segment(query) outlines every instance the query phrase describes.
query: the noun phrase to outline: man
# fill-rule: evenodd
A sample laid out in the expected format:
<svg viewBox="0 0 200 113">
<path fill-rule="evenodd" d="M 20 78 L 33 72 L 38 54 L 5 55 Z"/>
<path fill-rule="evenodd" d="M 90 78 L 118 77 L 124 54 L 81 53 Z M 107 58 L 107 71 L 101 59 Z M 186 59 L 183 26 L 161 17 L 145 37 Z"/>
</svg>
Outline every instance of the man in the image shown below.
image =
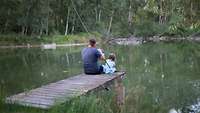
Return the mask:
<svg viewBox="0 0 200 113">
<path fill-rule="evenodd" d="M 99 60 L 104 60 L 105 58 L 101 51 L 99 51 L 96 47 L 96 41 L 95 39 L 91 39 L 90 38 L 88 47 L 84 48 L 81 53 L 82 55 L 83 65 L 85 74 L 101 74 L 103 72 L 103 68 L 102 66 L 98 64 L 98 60 L 101 59 Z"/>
</svg>

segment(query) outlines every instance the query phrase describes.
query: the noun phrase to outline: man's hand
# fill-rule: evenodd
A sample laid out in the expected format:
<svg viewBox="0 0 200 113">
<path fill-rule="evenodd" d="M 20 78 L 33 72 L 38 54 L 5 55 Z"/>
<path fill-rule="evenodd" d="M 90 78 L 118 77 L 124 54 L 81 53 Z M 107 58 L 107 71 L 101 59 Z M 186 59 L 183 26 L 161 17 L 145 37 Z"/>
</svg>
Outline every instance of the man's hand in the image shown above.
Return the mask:
<svg viewBox="0 0 200 113">
<path fill-rule="evenodd" d="M 101 55 L 100 59 L 104 61 L 105 60 L 105 56 L 103 55 Z"/>
<path fill-rule="evenodd" d="M 99 51 L 101 55 L 100 60 L 105 60 L 105 55 L 102 50 L 103 49 L 98 49 L 98 51 Z"/>
</svg>

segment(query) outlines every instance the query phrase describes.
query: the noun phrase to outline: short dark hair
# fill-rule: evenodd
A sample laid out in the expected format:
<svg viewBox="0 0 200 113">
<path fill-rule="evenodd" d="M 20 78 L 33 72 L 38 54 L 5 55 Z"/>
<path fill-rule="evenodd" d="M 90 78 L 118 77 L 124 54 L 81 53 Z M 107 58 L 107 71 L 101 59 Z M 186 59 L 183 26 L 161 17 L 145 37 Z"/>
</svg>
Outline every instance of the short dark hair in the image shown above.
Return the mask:
<svg viewBox="0 0 200 113">
<path fill-rule="evenodd" d="M 112 59 L 110 60 L 115 61 L 116 56 L 115 55 L 114 53 L 111 53 L 108 58 L 108 59 Z"/>
<path fill-rule="evenodd" d="M 94 39 L 90 39 L 89 41 L 89 45 L 92 46 L 94 46 L 96 44 L 96 40 Z"/>
</svg>

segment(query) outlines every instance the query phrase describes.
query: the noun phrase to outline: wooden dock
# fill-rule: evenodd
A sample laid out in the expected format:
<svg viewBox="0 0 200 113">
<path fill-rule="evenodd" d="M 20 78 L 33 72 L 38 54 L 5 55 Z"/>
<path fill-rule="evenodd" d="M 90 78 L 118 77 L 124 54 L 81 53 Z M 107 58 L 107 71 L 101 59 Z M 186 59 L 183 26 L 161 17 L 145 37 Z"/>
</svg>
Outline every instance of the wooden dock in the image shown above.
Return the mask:
<svg viewBox="0 0 200 113">
<path fill-rule="evenodd" d="M 59 81 L 54 83 L 51 83 L 47 85 L 25 92 L 15 95 L 11 96 L 6 98 L 6 103 L 11 104 L 16 104 L 29 107 L 34 107 L 44 109 L 48 109 L 54 106 L 65 102 L 71 99 L 72 98 L 80 96 L 88 93 L 92 91 L 106 87 L 109 85 L 113 84 L 115 80 L 121 79 L 121 77 L 126 73 L 122 72 L 118 72 L 111 75 L 87 75 L 83 74 L 68 78 L 64 80 Z"/>
</svg>

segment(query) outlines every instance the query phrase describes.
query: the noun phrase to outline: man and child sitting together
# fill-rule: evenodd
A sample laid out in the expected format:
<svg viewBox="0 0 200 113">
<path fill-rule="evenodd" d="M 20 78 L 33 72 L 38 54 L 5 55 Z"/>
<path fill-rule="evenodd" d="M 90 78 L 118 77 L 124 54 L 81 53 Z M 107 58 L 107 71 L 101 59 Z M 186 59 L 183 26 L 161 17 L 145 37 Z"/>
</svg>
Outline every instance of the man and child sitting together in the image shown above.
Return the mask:
<svg viewBox="0 0 200 113">
<path fill-rule="evenodd" d="M 85 74 L 92 74 L 90 75 L 97 74 L 103 74 L 103 73 L 107 74 L 111 74 L 115 72 L 116 71 L 115 62 L 115 54 L 111 53 L 108 58 L 109 59 L 105 59 L 105 56 L 101 49 L 97 49 L 96 46 L 96 41 L 95 39 L 91 39 L 90 38 L 88 47 L 84 48 L 81 53 L 82 57 L 84 70 Z M 105 64 L 104 65 L 100 65 L 98 62 L 99 59 L 103 61 L 105 61 Z"/>
</svg>

